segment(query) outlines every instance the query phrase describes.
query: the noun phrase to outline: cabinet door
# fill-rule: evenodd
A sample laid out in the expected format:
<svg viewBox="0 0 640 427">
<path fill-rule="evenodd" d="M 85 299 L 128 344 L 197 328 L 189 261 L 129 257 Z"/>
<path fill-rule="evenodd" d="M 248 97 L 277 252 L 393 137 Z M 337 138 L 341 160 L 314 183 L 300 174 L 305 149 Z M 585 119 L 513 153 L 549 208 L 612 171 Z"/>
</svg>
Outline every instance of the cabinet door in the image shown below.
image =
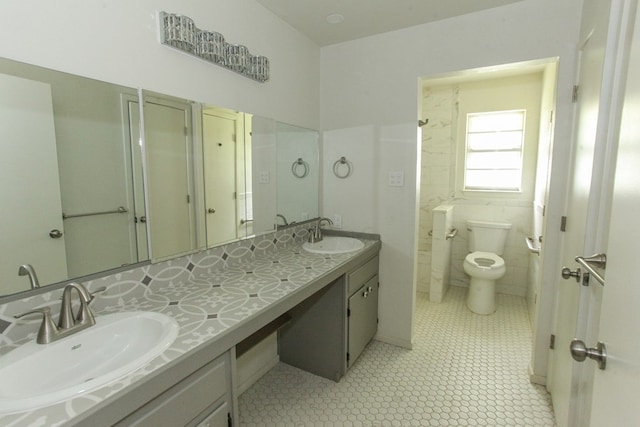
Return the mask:
<svg viewBox="0 0 640 427">
<path fill-rule="evenodd" d="M 355 361 L 375 334 L 377 330 L 378 308 L 378 277 L 374 276 L 349 298 L 348 361 L 348 367 L 352 366 Z"/>
<path fill-rule="evenodd" d="M 213 412 L 205 419 L 196 425 L 199 427 L 227 427 L 231 426 L 230 418 L 230 414 L 228 406 L 225 402 Z"/>
</svg>

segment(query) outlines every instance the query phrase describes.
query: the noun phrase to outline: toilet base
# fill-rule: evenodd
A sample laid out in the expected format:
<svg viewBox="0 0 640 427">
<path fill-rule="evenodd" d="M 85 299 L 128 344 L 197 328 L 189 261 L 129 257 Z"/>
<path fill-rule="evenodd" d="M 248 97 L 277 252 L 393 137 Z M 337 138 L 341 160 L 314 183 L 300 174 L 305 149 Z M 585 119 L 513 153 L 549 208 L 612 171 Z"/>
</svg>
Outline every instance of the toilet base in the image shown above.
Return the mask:
<svg viewBox="0 0 640 427">
<path fill-rule="evenodd" d="M 495 280 L 491 280 L 471 277 L 470 285 L 467 297 L 467 306 L 469 310 L 477 314 L 486 315 L 492 314 L 496 311 L 495 304 Z"/>
</svg>

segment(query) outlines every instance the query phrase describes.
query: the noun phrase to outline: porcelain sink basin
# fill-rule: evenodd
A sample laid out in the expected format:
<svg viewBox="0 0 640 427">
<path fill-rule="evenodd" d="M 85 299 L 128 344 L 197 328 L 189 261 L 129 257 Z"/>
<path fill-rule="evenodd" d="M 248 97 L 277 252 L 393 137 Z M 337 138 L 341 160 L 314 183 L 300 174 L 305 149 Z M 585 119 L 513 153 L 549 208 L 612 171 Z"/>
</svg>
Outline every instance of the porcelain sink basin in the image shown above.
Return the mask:
<svg viewBox="0 0 640 427">
<path fill-rule="evenodd" d="M 36 344 L 35 340 L 19 347 L 0 358 L 0 414 L 32 410 L 66 400 L 100 387 L 120 378 L 149 362 L 168 348 L 176 338 L 179 328 L 177 322 L 172 318 L 161 313 L 149 312 L 123 312 L 96 317 L 96 325 L 49 344 Z"/>
<path fill-rule="evenodd" d="M 303 245 L 303 249 L 313 253 L 326 254 L 336 254 L 350 252 L 359 250 L 364 247 L 364 243 L 357 239 L 348 237 L 334 236 L 324 236 L 320 242 L 313 243 L 305 242 Z"/>
</svg>

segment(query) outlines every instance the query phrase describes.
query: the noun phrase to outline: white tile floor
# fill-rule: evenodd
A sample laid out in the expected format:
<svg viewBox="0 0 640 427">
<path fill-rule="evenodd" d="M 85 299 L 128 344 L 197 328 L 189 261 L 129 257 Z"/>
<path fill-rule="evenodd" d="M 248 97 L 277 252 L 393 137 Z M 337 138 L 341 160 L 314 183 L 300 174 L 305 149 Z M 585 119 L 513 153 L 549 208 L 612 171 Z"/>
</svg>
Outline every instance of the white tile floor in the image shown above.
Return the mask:
<svg viewBox="0 0 640 427">
<path fill-rule="evenodd" d="M 498 294 L 496 314 L 489 316 L 479 316 L 468 311 L 465 305 L 466 289 L 452 287 L 442 304 L 431 304 L 425 294 L 418 296 L 414 350 L 407 350 L 376 341 L 372 342 L 343 379 L 338 383 L 304 372 L 282 363 L 278 365 L 239 398 L 240 422 L 242 426 L 539 426 L 556 426 L 549 395 L 543 387 L 532 385 L 528 379 L 527 368 L 530 355 L 531 335 L 525 299 Z"/>
</svg>

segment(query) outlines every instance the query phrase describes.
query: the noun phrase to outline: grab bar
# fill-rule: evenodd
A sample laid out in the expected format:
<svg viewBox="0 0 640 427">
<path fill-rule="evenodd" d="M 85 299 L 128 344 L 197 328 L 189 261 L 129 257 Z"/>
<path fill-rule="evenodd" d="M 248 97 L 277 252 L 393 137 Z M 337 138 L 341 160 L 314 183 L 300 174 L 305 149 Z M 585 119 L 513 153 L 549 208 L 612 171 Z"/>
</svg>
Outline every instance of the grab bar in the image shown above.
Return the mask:
<svg viewBox="0 0 640 427">
<path fill-rule="evenodd" d="M 446 235 L 446 240 L 454 238 L 457 234 L 458 232 L 457 228 L 453 227 Z"/>
<path fill-rule="evenodd" d="M 115 210 L 105 211 L 94 212 L 79 214 L 68 214 L 62 213 L 62 217 L 64 221 L 64 219 L 68 219 L 80 217 L 91 216 L 120 213 L 125 213 L 129 211 L 124 207 L 122 205 Z"/>
<path fill-rule="evenodd" d="M 540 252 L 540 248 L 535 247 L 535 241 L 533 237 L 527 236 L 525 239 L 526 244 L 529 251 L 539 256 Z"/>
<path fill-rule="evenodd" d="M 589 274 L 595 278 L 600 284 L 604 286 L 605 279 L 603 275 L 595 269 L 596 267 L 604 270 L 606 267 L 606 254 L 596 254 L 589 257 L 585 257 L 579 256 L 575 257 L 575 261 L 587 270 Z"/>
<path fill-rule="evenodd" d="M 255 221 L 252 219 L 241 219 L 240 222 L 241 225 L 243 225 L 247 223 Z"/>
</svg>

